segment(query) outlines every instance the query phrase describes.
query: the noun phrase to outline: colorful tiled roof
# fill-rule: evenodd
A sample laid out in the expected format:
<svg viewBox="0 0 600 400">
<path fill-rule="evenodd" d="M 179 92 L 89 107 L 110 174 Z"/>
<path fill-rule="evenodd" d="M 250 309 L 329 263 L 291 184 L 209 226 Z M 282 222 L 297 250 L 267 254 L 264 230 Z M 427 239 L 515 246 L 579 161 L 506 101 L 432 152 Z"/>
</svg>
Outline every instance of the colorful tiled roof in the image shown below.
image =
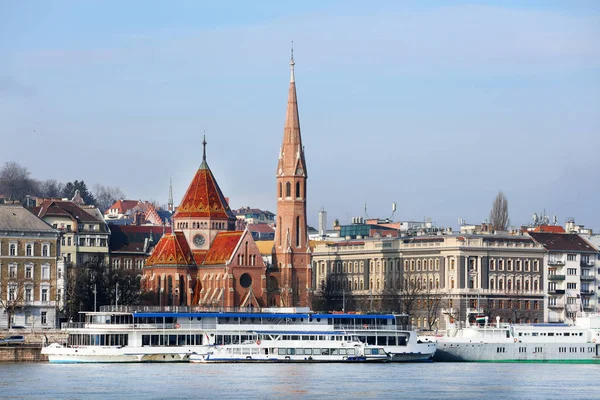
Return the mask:
<svg viewBox="0 0 600 400">
<path fill-rule="evenodd" d="M 206 256 L 202 265 L 206 266 L 213 265 L 225 264 L 231 257 L 244 232 L 242 231 L 224 231 L 218 233 L 213 242 Z"/>
<path fill-rule="evenodd" d="M 194 265 L 194 261 L 193 256 L 185 237 L 182 232 L 175 232 L 175 234 L 163 235 L 156 246 L 151 256 L 147 260 L 145 265 L 150 266 L 165 265 L 172 266 L 185 266 Z"/>
<path fill-rule="evenodd" d="M 231 218 L 235 218 L 212 173 L 205 160 L 204 160 L 197 171 L 183 198 L 183 199 L 174 216 L 175 219 L 180 218 L 199 218 L 206 217 L 226 219 Z"/>
<path fill-rule="evenodd" d="M 140 202 L 137 200 L 127 200 L 119 199 L 110 207 L 106 210 L 104 214 L 107 215 L 110 211 L 112 209 L 117 209 L 119 214 L 124 214 L 129 210 L 137 205 Z"/>
<path fill-rule="evenodd" d="M 533 231 L 534 232 L 539 232 L 558 233 L 565 233 L 565 231 L 561 226 L 555 225 L 541 225 L 536 227 Z"/>
</svg>

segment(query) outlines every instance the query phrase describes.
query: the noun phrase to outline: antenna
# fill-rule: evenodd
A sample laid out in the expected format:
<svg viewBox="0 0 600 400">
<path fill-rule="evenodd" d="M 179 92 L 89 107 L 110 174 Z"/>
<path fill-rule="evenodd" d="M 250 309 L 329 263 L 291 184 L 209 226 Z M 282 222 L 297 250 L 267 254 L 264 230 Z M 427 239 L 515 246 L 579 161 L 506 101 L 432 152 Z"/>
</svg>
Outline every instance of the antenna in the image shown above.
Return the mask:
<svg viewBox="0 0 600 400">
<path fill-rule="evenodd" d="M 394 220 L 394 216 L 397 209 L 397 207 L 396 202 L 393 202 L 392 205 L 392 213 L 390 217 L 391 222 L 392 221 Z"/>
</svg>

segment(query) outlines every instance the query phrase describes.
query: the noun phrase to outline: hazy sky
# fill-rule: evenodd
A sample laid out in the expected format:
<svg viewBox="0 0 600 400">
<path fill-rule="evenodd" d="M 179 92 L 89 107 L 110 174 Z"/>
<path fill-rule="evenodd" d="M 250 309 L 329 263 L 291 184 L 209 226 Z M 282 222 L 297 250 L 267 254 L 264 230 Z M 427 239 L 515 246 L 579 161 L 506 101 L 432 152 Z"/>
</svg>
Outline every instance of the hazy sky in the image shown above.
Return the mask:
<svg viewBox="0 0 600 400">
<path fill-rule="evenodd" d="M 502 2 L 418 1 L 238 1 L 39 1 L 0 1 L 0 163 L 14 160 L 27 167 L 35 178 L 119 186 L 129 198 L 167 201 L 169 178 L 173 179 L 175 200 L 178 204 L 202 159 L 202 133 L 207 132 L 207 160 L 232 208 L 251 206 L 275 211 L 275 174 L 284 121 L 288 89 L 290 41 L 294 40 L 299 110 L 309 176 L 309 223 L 315 226 L 318 209 L 325 207 L 331 220 L 363 215 L 366 201 L 369 216 L 390 217 L 392 201 L 398 204 L 395 220 L 431 218 L 440 225 L 456 227 L 459 216 L 474 224 L 485 219 L 498 189 L 507 193 L 512 224 L 529 223 L 532 213 L 545 211 L 600 230 L 600 1 L 506 1 Z"/>
</svg>

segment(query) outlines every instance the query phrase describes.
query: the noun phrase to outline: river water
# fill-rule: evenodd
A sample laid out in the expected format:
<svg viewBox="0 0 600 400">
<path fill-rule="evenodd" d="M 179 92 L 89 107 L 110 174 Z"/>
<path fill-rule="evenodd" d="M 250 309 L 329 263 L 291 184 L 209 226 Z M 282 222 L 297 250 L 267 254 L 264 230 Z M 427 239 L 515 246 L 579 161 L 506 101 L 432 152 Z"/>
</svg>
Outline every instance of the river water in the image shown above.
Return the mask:
<svg viewBox="0 0 600 400">
<path fill-rule="evenodd" d="M 203 398 L 245 399 L 346 398 L 375 399 L 461 399 L 469 398 L 488 399 L 600 399 L 600 365 L 546 364 L 480 364 L 458 363 L 384 364 L 120 364 L 66 365 L 42 363 L 0 363 L 0 399 L 180 399 Z"/>
</svg>

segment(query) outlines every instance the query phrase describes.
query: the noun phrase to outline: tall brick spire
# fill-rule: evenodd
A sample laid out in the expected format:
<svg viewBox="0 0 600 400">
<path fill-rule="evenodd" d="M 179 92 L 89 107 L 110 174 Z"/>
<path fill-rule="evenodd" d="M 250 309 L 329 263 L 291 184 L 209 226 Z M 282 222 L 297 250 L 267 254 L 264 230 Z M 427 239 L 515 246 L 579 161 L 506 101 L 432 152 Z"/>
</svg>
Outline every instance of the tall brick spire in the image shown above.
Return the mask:
<svg viewBox="0 0 600 400">
<path fill-rule="evenodd" d="M 294 67 L 293 48 L 290 63 L 290 82 L 283 140 L 280 151 L 277 172 L 277 223 L 273 252 L 273 263 L 278 273 L 272 275 L 279 280 L 281 296 L 277 305 L 286 306 L 308 306 L 311 286 L 310 255 L 308 251 L 306 213 L 306 186 L 307 174 L 301 135 L 296 90 Z"/>
</svg>

